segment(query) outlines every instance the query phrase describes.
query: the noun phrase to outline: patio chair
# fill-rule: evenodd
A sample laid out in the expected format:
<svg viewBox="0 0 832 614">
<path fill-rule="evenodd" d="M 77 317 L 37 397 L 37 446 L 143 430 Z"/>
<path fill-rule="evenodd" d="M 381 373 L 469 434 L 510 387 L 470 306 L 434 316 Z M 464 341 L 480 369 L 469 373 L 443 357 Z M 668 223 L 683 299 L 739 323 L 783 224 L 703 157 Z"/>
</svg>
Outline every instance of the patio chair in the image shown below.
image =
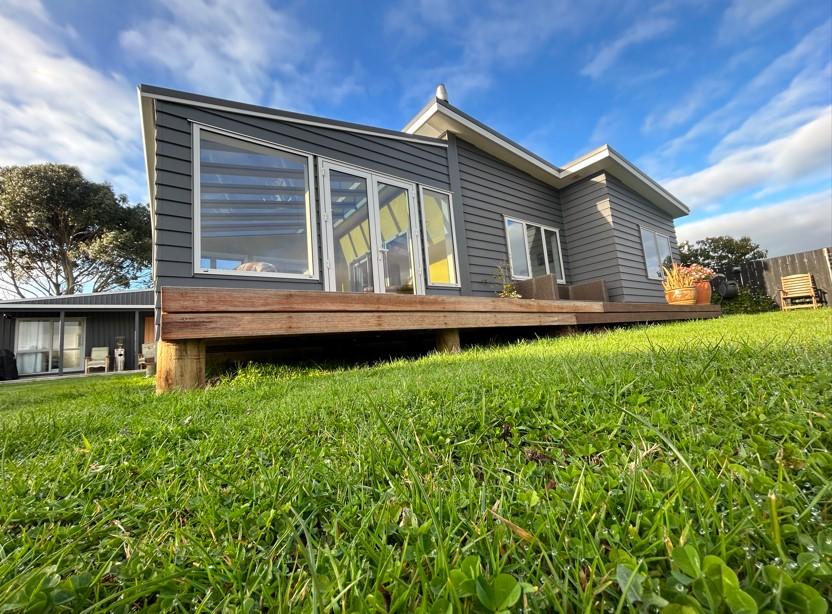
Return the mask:
<svg viewBox="0 0 832 614">
<path fill-rule="evenodd" d="M 787 310 L 805 308 L 817 308 L 823 301 L 823 297 L 820 290 L 817 287 L 813 275 L 809 273 L 805 273 L 781 277 L 781 285 L 779 291 L 780 301 L 782 310 Z"/>
<path fill-rule="evenodd" d="M 91 369 L 103 368 L 105 373 L 109 371 L 110 362 L 109 351 L 109 347 L 93 347 L 91 349 L 90 356 L 85 358 L 85 374 L 89 374 Z"/>
<path fill-rule="evenodd" d="M 137 367 L 140 369 L 145 369 L 149 363 L 155 362 L 155 343 L 143 343 L 141 347 L 141 353 L 137 357 Z"/>
</svg>

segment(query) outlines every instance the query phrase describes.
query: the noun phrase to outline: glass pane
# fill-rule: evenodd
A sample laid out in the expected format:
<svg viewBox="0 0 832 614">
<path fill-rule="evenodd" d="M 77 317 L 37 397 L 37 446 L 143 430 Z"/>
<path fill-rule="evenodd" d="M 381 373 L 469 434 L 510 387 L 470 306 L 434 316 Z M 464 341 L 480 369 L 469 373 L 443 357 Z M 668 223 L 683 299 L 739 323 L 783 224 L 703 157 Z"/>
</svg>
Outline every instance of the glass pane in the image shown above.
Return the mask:
<svg viewBox="0 0 832 614">
<path fill-rule="evenodd" d="M 425 229 L 425 237 L 428 267 L 428 277 L 429 283 L 442 284 L 457 284 L 455 255 L 450 203 L 449 197 L 445 194 L 423 189 L 423 221 Z"/>
<path fill-rule="evenodd" d="M 237 139 L 202 132 L 200 142 L 200 208 L 201 254 L 200 267 L 206 269 L 311 275 L 313 269 L 311 246 L 311 224 L 309 212 L 309 180 L 306 158 L 260 146 Z"/>
<path fill-rule="evenodd" d="M 527 243 L 532 277 L 542 276 L 547 274 L 546 261 L 546 256 L 544 251 L 543 234 L 541 228 L 527 223 L 526 228 Z"/>
<path fill-rule="evenodd" d="M 379 219 L 382 243 L 382 256 L 385 291 L 409 294 L 414 294 L 414 277 L 412 253 L 412 239 L 408 190 L 378 182 Z"/>
<path fill-rule="evenodd" d="M 658 251 L 658 256 L 662 265 L 668 268 L 672 268 L 672 255 L 669 238 L 665 236 L 656 234 L 656 239 Z"/>
<path fill-rule="evenodd" d="M 32 350 L 49 350 L 51 344 L 52 334 L 52 322 L 47 320 L 45 321 L 33 321 L 19 320 L 17 324 L 17 352 Z"/>
<path fill-rule="evenodd" d="M 641 236 L 645 257 L 645 261 L 647 269 L 647 276 L 651 279 L 661 279 L 662 275 L 661 268 L 661 259 L 657 250 L 655 233 L 646 229 L 641 229 Z"/>
<path fill-rule="evenodd" d="M 507 236 L 511 272 L 514 277 L 529 277 L 530 275 L 528 264 L 526 257 L 526 249 L 524 237 L 524 224 L 513 220 L 507 220 Z"/>
<path fill-rule="evenodd" d="M 546 244 L 548 264 L 550 273 L 555 275 L 556 279 L 560 281 L 564 280 L 564 276 L 561 265 L 560 245 L 559 244 L 558 233 L 548 230 L 544 230 L 544 236 Z"/>
<path fill-rule="evenodd" d="M 74 349 L 67 350 L 65 349 L 63 354 L 64 358 L 64 363 L 63 368 L 66 370 L 80 369 L 82 365 L 81 356 L 82 353 L 80 349 Z"/>
<path fill-rule="evenodd" d="M 27 352 L 16 354 L 18 371 L 22 375 L 28 374 L 43 373 L 49 370 L 49 352 Z"/>
<path fill-rule="evenodd" d="M 368 193 L 367 182 L 364 178 L 333 170 L 330 174 L 329 185 L 332 210 L 332 222 L 334 247 L 335 291 L 374 292 L 372 260 L 372 246 L 369 222 Z"/>
</svg>

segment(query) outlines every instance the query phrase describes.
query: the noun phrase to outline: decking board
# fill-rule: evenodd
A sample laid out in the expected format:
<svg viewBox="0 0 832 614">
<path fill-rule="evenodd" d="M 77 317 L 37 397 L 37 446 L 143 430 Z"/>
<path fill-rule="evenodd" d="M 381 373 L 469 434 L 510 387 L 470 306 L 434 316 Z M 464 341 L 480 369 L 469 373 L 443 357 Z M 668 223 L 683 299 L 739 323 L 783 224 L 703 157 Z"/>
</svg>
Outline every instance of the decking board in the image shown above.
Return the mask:
<svg viewBox="0 0 832 614">
<path fill-rule="evenodd" d="M 719 307 L 710 305 L 679 306 L 648 303 L 625 303 L 582 301 L 553 301 L 468 297 L 428 296 L 238 289 L 163 287 L 161 293 L 161 337 L 163 341 L 237 339 L 330 333 L 373 332 L 513 327 L 536 327 L 712 318 L 720 315 Z"/>
</svg>

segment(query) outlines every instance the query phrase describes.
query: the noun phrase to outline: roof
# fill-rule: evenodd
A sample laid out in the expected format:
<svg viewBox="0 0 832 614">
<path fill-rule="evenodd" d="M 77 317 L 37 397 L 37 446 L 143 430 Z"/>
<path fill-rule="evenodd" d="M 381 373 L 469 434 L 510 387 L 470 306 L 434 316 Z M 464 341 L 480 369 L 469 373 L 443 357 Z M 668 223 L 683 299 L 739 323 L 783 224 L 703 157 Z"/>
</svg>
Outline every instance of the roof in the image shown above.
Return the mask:
<svg viewBox="0 0 832 614">
<path fill-rule="evenodd" d="M 445 101 L 435 97 L 403 128 L 403 132 L 438 137 L 448 132 L 458 135 L 479 148 L 554 187 L 562 188 L 600 171 L 607 171 L 631 189 L 674 217 L 686 216 L 690 211 L 688 207 L 645 173 L 608 145 L 604 145 L 567 164 L 561 168 L 554 165 Z"/>
<path fill-rule="evenodd" d="M 142 289 L 54 296 L 0 301 L 0 312 L 7 311 L 63 310 L 90 311 L 150 310 L 154 310 L 154 291 L 149 289 Z"/>
</svg>

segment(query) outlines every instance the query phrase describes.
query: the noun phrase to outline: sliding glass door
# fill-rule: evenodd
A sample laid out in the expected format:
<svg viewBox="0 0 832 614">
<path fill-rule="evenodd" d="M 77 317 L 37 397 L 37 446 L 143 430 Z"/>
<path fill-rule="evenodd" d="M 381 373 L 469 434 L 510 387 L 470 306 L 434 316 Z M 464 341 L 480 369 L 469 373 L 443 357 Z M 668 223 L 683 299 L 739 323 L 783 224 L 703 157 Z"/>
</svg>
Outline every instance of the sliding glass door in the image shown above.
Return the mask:
<svg viewBox="0 0 832 614">
<path fill-rule="evenodd" d="M 418 244 L 415 199 L 415 185 L 328 161 L 322 161 L 320 168 L 323 186 L 323 228 L 325 281 L 327 290 L 345 292 L 388 292 L 408 294 L 423 294 L 424 290 L 420 262 L 415 248 Z"/>
<path fill-rule="evenodd" d="M 16 354 L 19 373 L 23 375 L 57 372 L 60 367 L 61 346 L 60 335 L 60 319 L 18 319 L 16 327 Z M 85 322 L 83 318 L 73 319 L 66 318 L 64 324 L 63 367 L 65 371 L 81 370 L 83 363 Z"/>
</svg>

